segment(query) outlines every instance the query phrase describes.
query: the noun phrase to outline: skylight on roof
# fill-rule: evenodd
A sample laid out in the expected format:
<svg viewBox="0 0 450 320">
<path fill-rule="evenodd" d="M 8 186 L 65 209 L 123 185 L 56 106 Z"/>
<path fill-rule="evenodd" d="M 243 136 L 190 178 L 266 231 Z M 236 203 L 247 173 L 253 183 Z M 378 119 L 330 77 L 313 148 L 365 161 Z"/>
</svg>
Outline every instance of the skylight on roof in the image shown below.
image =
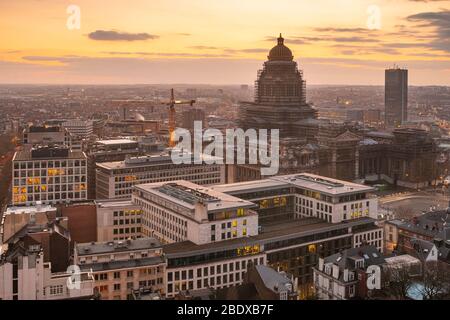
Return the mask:
<svg viewBox="0 0 450 320">
<path fill-rule="evenodd" d="M 364 259 L 369 259 L 369 256 L 366 254 L 362 255 L 364 256 Z"/>
</svg>

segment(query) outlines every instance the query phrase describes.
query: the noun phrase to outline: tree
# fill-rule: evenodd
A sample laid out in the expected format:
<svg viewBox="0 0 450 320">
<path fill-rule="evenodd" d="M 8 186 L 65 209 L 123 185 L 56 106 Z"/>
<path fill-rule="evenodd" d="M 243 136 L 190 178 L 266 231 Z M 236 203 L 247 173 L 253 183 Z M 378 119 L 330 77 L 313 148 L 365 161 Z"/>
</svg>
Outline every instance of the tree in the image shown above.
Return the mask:
<svg viewBox="0 0 450 320">
<path fill-rule="evenodd" d="M 382 277 L 384 285 L 384 294 L 391 298 L 397 299 L 404 300 L 408 298 L 408 293 L 411 288 L 413 284 L 412 273 L 411 267 L 388 267 L 383 269 Z"/>
<path fill-rule="evenodd" d="M 442 299 L 446 298 L 450 298 L 450 268 L 448 264 L 444 263 L 437 261 L 439 262 L 429 262 L 424 265 L 423 286 L 420 291 L 424 299 L 429 300 Z"/>
</svg>

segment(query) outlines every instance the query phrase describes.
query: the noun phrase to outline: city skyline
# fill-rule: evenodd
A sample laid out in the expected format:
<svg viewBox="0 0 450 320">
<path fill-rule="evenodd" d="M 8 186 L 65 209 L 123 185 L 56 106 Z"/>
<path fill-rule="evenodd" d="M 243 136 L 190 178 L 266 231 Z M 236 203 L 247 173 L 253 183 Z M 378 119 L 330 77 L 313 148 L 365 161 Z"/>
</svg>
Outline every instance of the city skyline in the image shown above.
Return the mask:
<svg viewBox="0 0 450 320">
<path fill-rule="evenodd" d="M 29 0 L 16 3 L 1 2 L 0 37 L 0 83 L 39 84 L 161 84 L 165 83 L 228 84 L 252 83 L 259 67 L 281 31 L 296 60 L 304 71 L 307 84 L 355 84 L 382 85 L 384 81 L 384 69 L 396 65 L 410 69 L 410 85 L 447 85 L 450 78 L 450 1 L 381 0 L 374 3 L 364 0 L 358 2 L 321 0 L 314 3 L 287 0 L 276 3 L 272 1 L 226 1 L 189 1 L 133 1 L 133 6 L 105 1 L 79 1 L 72 3 L 80 8 L 80 29 L 69 30 L 66 25 L 71 13 L 67 11 L 69 5 L 66 1 Z M 380 11 L 380 29 L 370 30 L 368 24 L 372 23 L 374 4 Z"/>
</svg>

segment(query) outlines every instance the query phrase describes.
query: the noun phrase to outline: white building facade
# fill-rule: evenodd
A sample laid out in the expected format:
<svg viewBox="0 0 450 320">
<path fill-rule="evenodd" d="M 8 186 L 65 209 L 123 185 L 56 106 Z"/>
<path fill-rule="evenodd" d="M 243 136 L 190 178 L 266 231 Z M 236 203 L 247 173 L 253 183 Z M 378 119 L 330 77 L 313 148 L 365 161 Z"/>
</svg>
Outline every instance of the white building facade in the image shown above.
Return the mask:
<svg viewBox="0 0 450 320">
<path fill-rule="evenodd" d="M 74 151 L 63 147 L 42 147 L 40 148 L 34 148 L 29 151 L 20 151 L 16 152 L 13 158 L 12 175 L 12 205 L 33 205 L 37 203 L 52 204 L 83 200 L 87 200 L 87 164 L 85 152 Z"/>
<path fill-rule="evenodd" d="M 203 244 L 251 236 L 258 234 L 258 217 L 256 212 L 251 209 L 255 207 L 253 203 L 203 187 L 187 181 L 178 181 L 170 183 L 158 183 L 135 186 L 132 202 L 142 207 L 143 215 L 143 232 L 145 236 L 152 236 L 164 243 L 172 243 L 188 240 L 198 244 Z"/>
<path fill-rule="evenodd" d="M 170 155 L 162 155 L 135 157 L 129 158 L 123 161 L 113 162 L 97 163 L 96 176 L 96 195 L 97 199 L 130 199 L 133 185 L 157 182 L 172 181 L 183 179 L 189 181 L 202 185 L 211 185 L 225 183 L 225 165 L 215 164 L 208 165 L 204 164 L 173 164 Z"/>
</svg>

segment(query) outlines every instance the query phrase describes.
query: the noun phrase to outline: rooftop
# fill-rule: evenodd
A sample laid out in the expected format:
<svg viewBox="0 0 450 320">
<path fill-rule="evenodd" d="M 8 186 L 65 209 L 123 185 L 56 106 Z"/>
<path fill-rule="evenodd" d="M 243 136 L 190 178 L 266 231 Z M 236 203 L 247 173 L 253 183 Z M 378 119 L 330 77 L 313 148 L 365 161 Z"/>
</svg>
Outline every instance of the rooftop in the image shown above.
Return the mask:
<svg viewBox="0 0 450 320">
<path fill-rule="evenodd" d="M 97 206 L 98 207 L 102 208 L 131 207 L 136 207 L 137 205 L 132 202 L 131 199 L 127 200 L 119 199 L 105 199 L 103 200 L 96 200 L 94 201 Z"/>
<path fill-rule="evenodd" d="M 249 208 L 257 206 L 254 203 L 226 194 L 210 188 L 198 185 L 194 183 L 182 180 L 171 182 L 162 182 L 147 184 L 143 184 L 135 186 L 136 190 L 150 193 L 192 210 L 195 209 L 196 203 L 202 203 L 206 205 L 209 212 L 219 210 L 229 209 L 238 207 L 241 208 L 247 207 Z"/>
<path fill-rule="evenodd" d="M 329 256 L 324 259 L 324 264 L 331 263 L 337 265 L 343 269 L 355 269 L 355 261 L 357 260 L 364 259 L 364 268 L 365 268 L 371 265 L 379 265 L 385 263 L 384 256 L 380 253 L 376 247 L 372 246 L 363 246 L 361 247 L 353 248 L 345 250 L 342 252 Z"/>
<path fill-rule="evenodd" d="M 66 151 L 67 149 L 55 147 L 49 147 L 47 148 L 43 148 L 17 151 L 13 157 L 13 161 L 20 161 L 35 160 L 40 159 L 38 160 L 55 159 L 85 159 L 86 157 L 83 151 L 74 151 L 70 150 Z"/>
<path fill-rule="evenodd" d="M 402 229 L 408 230 L 420 234 L 425 235 L 429 237 L 433 237 L 439 238 L 443 240 L 450 240 L 450 210 L 446 209 L 448 210 L 443 210 L 430 212 L 414 217 L 408 220 L 394 220 L 388 221 L 389 224 L 393 224 Z"/>
<path fill-rule="evenodd" d="M 92 270 L 93 272 L 100 271 L 114 270 L 126 268 L 136 268 L 154 265 L 163 263 L 164 261 L 163 257 L 159 256 L 153 257 L 136 259 L 122 260 L 106 262 L 88 264 L 84 264 L 80 265 L 81 270 L 85 271 Z"/>
<path fill-rule="evenodd" d="M 99 167 L 108 170 L 130 168 L 136 167 L 151 166 L 156 166 L 162 164 L 174 164 L 171 155 L 168 153 L 163 153 L 158 155 L 148 155 L 136 157 L 130 157 L 123 161 L 97 163 L 97 167 Z M 220 158 L 203 154 L 201 156 L 202 163 L 207 160 L 210 161 L 216 159 L 220 159 Z M 193 157 L 193 155 L 190 156 Z"/>
<path fill-rule="evenodd" d="M 268 243 L 276 241 L 282 241 L 316 234 L 320 232 L 325 232 L 343 229 L 348 230 L 349 227 L 370 224 L 376 220 L 369 218 L 361 218 L 346 222 L 332 224 L 316 218 L 303 218 L 305 219 L 294 220 L 275 224 L 268 226 L 264 226 L 260 233 L 256 236 L 235 239 L 200 245 L 187 241 L 164 245 L 163 250 L 168 257 L 181 257 L 190 256 L 194 254 L 204 254 L 209 252 L 213 252 L 231 250 L 242 247 Z"/>
<path fill-rule="evenodd" d="M 283 288 L 287 290 L 286 284 L 292 284 L 291 280 L 285 275 L 287 274 L 282 274 L 267 266 L 263 265 L 257 265 L 255 268 L 263 281 L 265 286 L 269 289 L 274 292 L 285 291 L 281 289 Z"/>
<path fill-rule="evenodd" d="M 212 187 L 216 190 L 226 193 L 243 193 L 248 190 L 248 192 L 293 186 L 323 193 L 331 196 L 367 192 L 373 192 L 375 189 L 369 186 L 325 177 L 308 173 L 302 173 L 300 174 L 295 174 L 271 177 L 263 180 L 237 183 L 217 186 Z"/>
<path fill-rule="evenodd" d="M 31 206 L 16 206 L 8 207 L 4 213 L 4 215 L 15 214 L 27 214 L 45 212 L 52 211 L 56 211 L 57 209 L 51 205 L 45 204 L 38 205 L 40 204 L 37 205 Z"/>
<path fill-rule="evenodd" d="M 123 252 L 139 250 L 153 249 L 161 247 L 161 245 L 159 241 L 153 238 L 141 238 L 134 240 L 117 241 L 105 242 L 97 242 L 78 244 L 76 245 L 76 249 L 78 256 L 83 256 L 97 254 L 105 254 L 115 252 Z"/>
<path fill-rule="evenodd" d="M 102 145 L 111 145 L 128 144 L 137 144 L 138 142 L 133 140 L 127 139 L 111 139 L 107 140 L 99 140 L 95 142 Z"/>
</svg>

